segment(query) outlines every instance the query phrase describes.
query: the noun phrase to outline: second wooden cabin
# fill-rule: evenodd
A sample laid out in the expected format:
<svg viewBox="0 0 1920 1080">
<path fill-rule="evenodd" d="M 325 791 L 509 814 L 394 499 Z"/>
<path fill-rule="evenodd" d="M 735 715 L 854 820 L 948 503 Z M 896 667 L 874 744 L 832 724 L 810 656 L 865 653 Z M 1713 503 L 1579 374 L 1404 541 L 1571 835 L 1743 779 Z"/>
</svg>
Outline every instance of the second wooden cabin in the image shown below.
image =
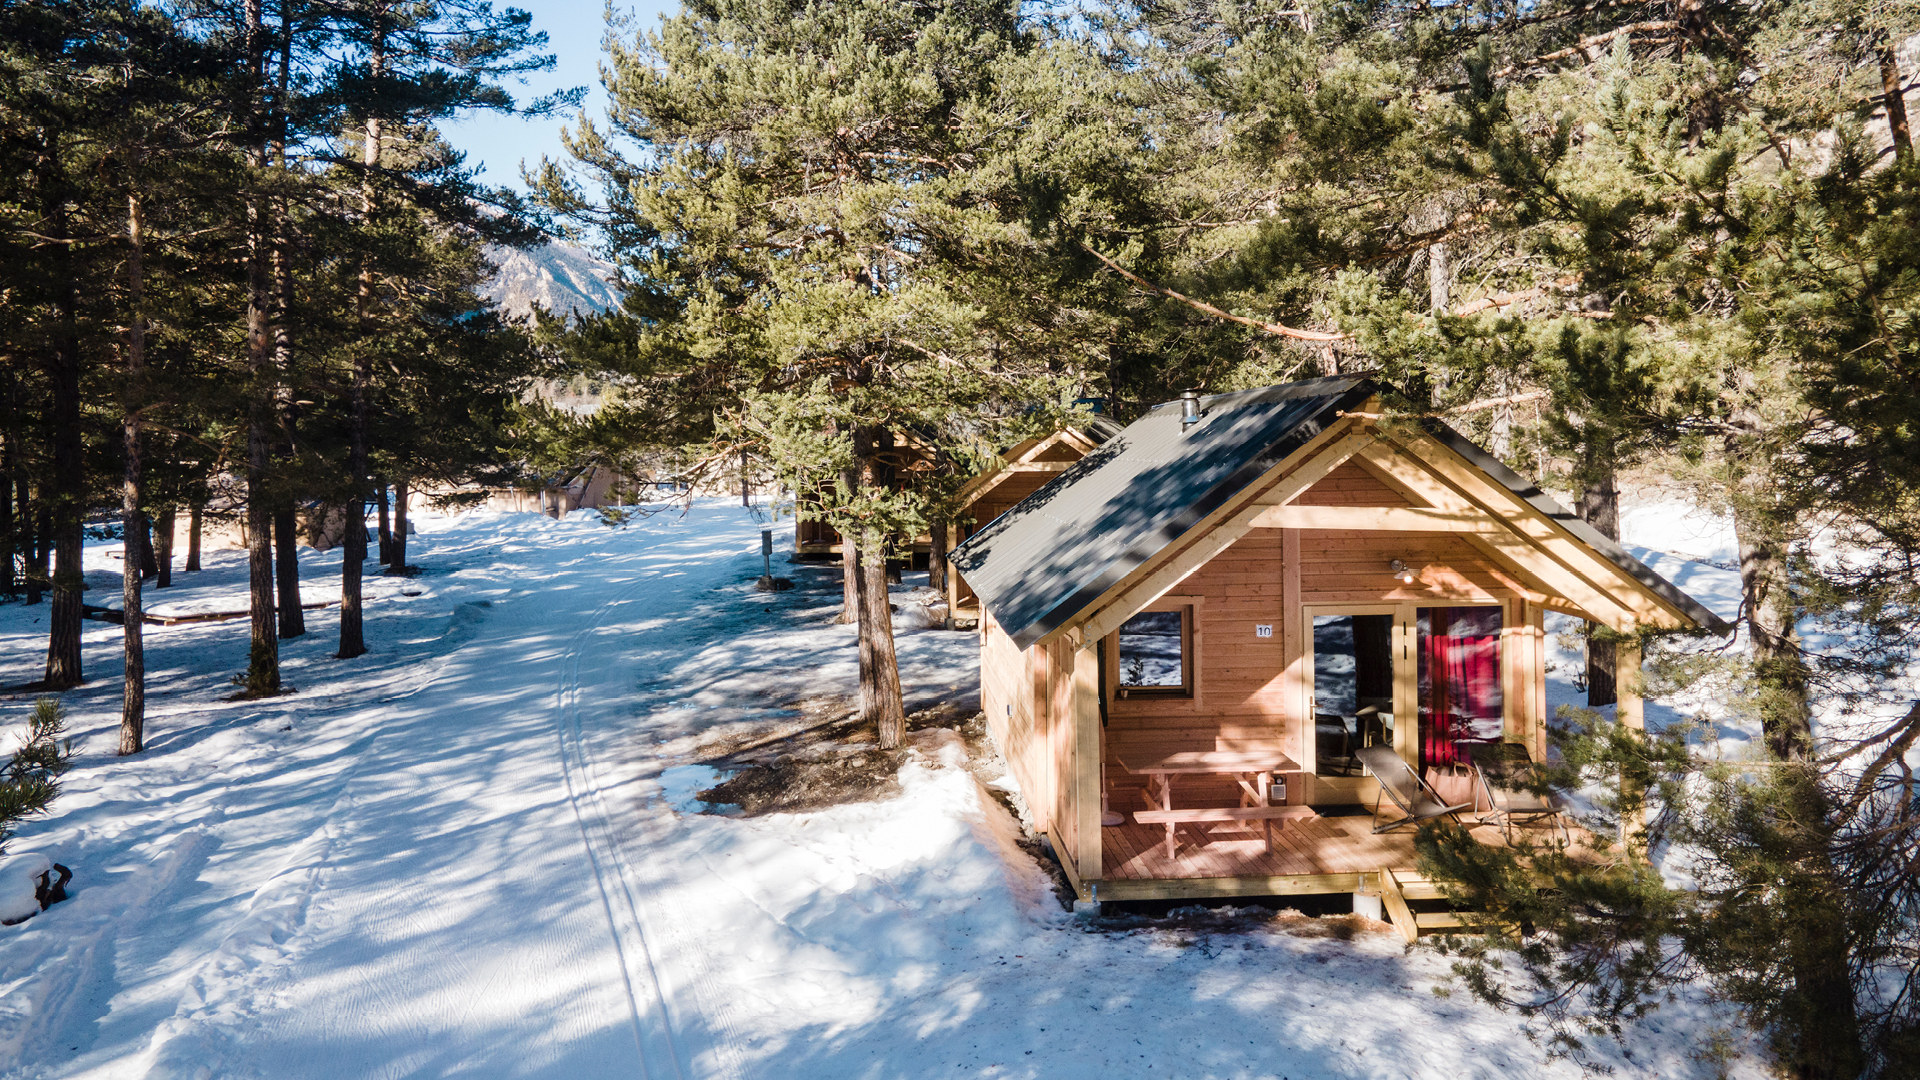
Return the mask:
<svg viewBox="0 0 1920 1080">
<path fill-rule="evenodd" d="M 1482 450 L 1439 422 L 1383 423 L 1376 386 L 1364 378 L 1330 378 L 1170 403 L 1153 409 L 985 525 L 956 550 L 952 560 L 982 608 L 982 708 L 1036 819 L 1083 897 L 1114 899 L 1362 891 L 1387 868 L 1414 865 L 1407 833 L 1376 834 L 1370 816 L 1337 809 L 1375 803 L 1379 791 L 1355 751 L 1381 744 L 1428 777 L 1456 770 L 1476 742 L 1517 742 L 1539 759 L 1546 750 L 1544 613 L 1558 611 L 1618 629 L 1721 627 L 1717 617 Z M 1632 676 L 1622 679 L 1621 721 L 1639 722 Z M 1622 672 L 1637 670 L 1637 656 L 1623 649 Z"/>
</svg>

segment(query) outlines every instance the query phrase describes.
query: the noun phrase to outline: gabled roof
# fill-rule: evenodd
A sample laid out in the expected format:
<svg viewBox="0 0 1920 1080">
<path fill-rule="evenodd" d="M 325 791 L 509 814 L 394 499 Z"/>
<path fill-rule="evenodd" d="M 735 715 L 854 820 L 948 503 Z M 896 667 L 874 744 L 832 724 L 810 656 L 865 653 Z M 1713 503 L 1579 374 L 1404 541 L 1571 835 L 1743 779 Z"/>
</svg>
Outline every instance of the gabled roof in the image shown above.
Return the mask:
<svg viewBox="0 0 1920 1080">
<path fill-rule="evenodd" d="M 1183 432 L 1178 401 L 1158 406 L 955 549 L 952 560 L 1004 630 L 1022 649 L 1075 622 L 1088 608 L 1270 472 L 1335 426 L 1365 425 L 1364 417 L 1346 418 L 1380 390 L 1364 377 L 1333 377 L 1201 398 L 1202 422 Z M 1590 561 L 1589 576 L 1614 580 L 1614 589 L 1639 590 L 1696 625 L 1723 630 L 1723 621 L 1519 475 L 1442 423 L 1430 420 L 1421 426 L 1438 446 L 1426 453 L 1459 455 L 1486 482 L 1490 506 L 1513 496 L 1513 513 L 1536 513 L 1547 520 L 1526 525 L 1538 543 L 1561 544 L 1562 557 Z M 1526 555 L 1561 576 L 1571 573 L 1539 551 Z M 1117 596 L 1140 587 L 1129 582 Z"/>
<path fill-rule="evenodd" d="M 1647 588 L 1684 612 L 1702 627 L 1721 632 L 1728 628 L 1725 620 L 1621 548 L 1619 544 L 1595 529 L 1576 513 L 1550 497 L 1535 483 L 1514 472 L 1498 459 L 1437 419 L 1427 419 L 1422 425 L 1433 437 L 1470 462 L 1489 478 L 1499 483 L 1626 572 Z"/>
<path fill-rule="evenodd" d="M 951 558 L 1000 624 L 1023 648 L 1052 632 L 1235 495 L 1375 392 L 1369 380 L 1356 377 L 1335 377 L 1202 398 L 1202 421 L 1183 433 L 1179 401 L 1157 406 L 956 548 Z"/>
<path fill-rule="evenodd" d="M 962 505 L 970 505 L 998 486 L 1016 471 L 1055 472 L 1064 471 L 1065 462 L 1058 460 L 1062 452 L 1075 461 L 1121 432 L 1123 426 L 1105 416 L 1095 415 L 1081 418 L 1045 436 L 1027 439 L 999 453 L 999 465 L 984 470 L 962 487 L 960 494 Z"/>
</svg>

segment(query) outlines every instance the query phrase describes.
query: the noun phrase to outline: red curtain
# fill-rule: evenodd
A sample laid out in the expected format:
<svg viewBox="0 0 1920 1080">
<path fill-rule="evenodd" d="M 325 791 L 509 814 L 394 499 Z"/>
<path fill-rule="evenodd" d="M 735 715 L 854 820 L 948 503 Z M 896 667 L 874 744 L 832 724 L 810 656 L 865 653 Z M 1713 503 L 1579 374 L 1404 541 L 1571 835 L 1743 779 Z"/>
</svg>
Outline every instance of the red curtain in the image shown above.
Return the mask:
<svg viewBox="0 0 1920 1080">
<path fill-rule="evenodd" d="M 1425 638 L 1422 658 L 1427 692 L 1421 706 L 1423 725 L 1422 761 L 1427 767 L 1452 765 L 1461 759 L 1457 740 L 1472 735 L 1463 722 L 1472 719 L 1498 719 L 1501 715 L 1498 632 L 1489 634 L 1472 619 L 1462 619 L 1455 634 L 1451 609 L 1430 609 L 1428 633 Z"/>
</svg>

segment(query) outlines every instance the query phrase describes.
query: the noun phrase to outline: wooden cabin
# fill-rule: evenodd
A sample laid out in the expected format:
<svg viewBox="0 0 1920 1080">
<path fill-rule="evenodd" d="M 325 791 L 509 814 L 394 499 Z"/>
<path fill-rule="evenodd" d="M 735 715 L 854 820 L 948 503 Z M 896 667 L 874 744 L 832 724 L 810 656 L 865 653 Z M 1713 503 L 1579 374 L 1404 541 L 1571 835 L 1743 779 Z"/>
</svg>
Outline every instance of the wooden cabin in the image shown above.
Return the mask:
<svg viewBox="0 0 1920 1080">
<path fill-rule="evenodd" d="M 951 540 L 958 545 L 1097 448 L 1121 430 L 1121 426 L 1103 416 L 1093 416 L 1042 438 L 1028 439 L 999 454 L 1000 464 L 975 476 L 961 489 L 962 519 L 954 527 Z M 978 599 L 959 574 L 948 575 L 948 609 L 958 621 L 978 620 Z"/>
<path fill-rule="evenodd" d="M 1410 830 L 1374 832 L 1377 783 L 1359 761 L 1358 749 L 1384 745 L 1424 776 L 1456 779 L 1474 743 L 1523 743 L 1537 760 L 1546 752 L 1544 613 L 1559 611 L 1618 629 L 1722 627 L 1720 619 L 1485 452 L 1440 422 L 1384 419 L 1376 385 L 1361 377 L 1331 377 L 1156 407 L 979 529 L 952 556 L 982 608 L 982 705 L 1031 811 L 1084 899 L 1127 899 L 1365 891 L 1389 869 L 1414 866 Z M 1632 678 L 1623 678 L 1619 719 L 1639 722 Z"/>
<path fill-rule="evenodd" d="M 934 468 L 933 449 L 916 432 L 893 432 L 887 436 L 887 444 L 879 452 L 896 478 L 902 478 Z M 794 555 L 801 560 L 834 561 L 841 557 L 843 545 L 842 535 L 826 521 L 807 519 L 796 513 Z M 905 554 L 911 564 L 924 568 L 930 548 L 930 538 L 924 534 L 912 538 Z M 800 491 L 797 495 L 798 502 L 817 505 L 822 499 L 820 492 L 831 492 L 833 480 L 821 481 L 817 488 Z"/>
<path fill-rule="evenodd" d="M 1047 436 L 1025 440 L 1000 454 L 998 463 L 972 478 L 962 489 L 963 517 L 949 534 L 949 544 L 956 543 L 1015 504 L 1120 430 L 1120 426 L 1103 417 L 1095 416 Z M 840 557 L 842 538 L 834 528 L 823 521 L 795 519 L 795 554 L 802 559 L 834 560 Z M 932 468 L 932 454 L 921 439 L 912 434 L 895 437 L 896 472 L 907 474 Z M 949 576 L 949 609 L 957 613 L 974 606 L 973 593 Z M 930 536 L 922 534 L 912 539 L 907 555 L 914 568 L 924 568 L 931 545 Z"/>
</svg>

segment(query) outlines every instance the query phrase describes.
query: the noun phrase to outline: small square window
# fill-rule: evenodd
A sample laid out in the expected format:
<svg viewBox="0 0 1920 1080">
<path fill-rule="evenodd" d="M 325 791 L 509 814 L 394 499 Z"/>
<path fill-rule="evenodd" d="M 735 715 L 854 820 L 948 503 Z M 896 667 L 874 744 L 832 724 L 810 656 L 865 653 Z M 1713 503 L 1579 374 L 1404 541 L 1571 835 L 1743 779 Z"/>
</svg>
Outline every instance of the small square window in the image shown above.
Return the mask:
<svg viewBox="0 0 1920 1080">
<path fill-rule="evenodd" d="M 1125 622 L 1117 632 L 1117 656 L 1118 682 L 1122 697 L 1138 694 L 1183 694 L 1192 692 L 1192 608 L 1184 606 L 1174 610 L 1140 612 Z"/>
</svg>

